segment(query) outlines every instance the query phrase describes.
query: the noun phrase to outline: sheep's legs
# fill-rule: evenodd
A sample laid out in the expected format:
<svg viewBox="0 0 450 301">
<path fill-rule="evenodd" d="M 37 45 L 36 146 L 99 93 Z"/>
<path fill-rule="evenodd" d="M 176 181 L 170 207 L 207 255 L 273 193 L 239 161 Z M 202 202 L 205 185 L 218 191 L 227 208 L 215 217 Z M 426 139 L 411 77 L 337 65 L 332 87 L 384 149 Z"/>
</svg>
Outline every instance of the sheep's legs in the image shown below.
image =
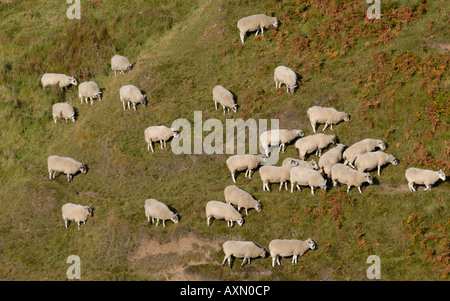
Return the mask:
<svg viewBox="0 0 450 301">
<path fill-rule="evenodd" d="M 361 194 L 362 194 L 361 187 L 358 187 L 358 189 L 360 193 Z"/>
<path fill-rule="evenodd" d="M 258 35 L 259 29 L 256 31 L 255 37 Z"/>
<path fill-rule="evenodd" d="M 311 125 L 313 129 L 313 132 L 316 133 L 315 123 L 311 122 Z"/>
<path fill-rule="evenodd" d="M 380 174 L 381 166 L 379 164 L 378 169 L 378 176 L 380 176 Z"/>
<path fill-rule="evenodd" d="M 210 225 L 210 221 L 211 217 L 207 217 L 207 224 L 208 228 Z"/>
<path fill-rule="evenodd" d="M 275 267 L 276 257 L 272 257 L 272 267 Z"/>
<path fill-rule="evenodd" d="M 126 108 L 125 101 L 121 101 L 123 102 L 123 108 L 125 112 L 126 110 Z"/>
<path fill-rule="evenodd" d="M 215 109 L 218 110 L 218 104 L 216 100 L 215 103 Z"/>
<path fill-rule="evenodd" d="M 163 226 L 165 229 L 165 220 L 163 220 Z"/>
<path fill-rule="evenodd" d="M 68 226 L 69 222 L 66 218 L 64 221 L 65 221 L 65 228 L 68 229 Z"/>
<path fill-rule="evenodd" d="M 348 184 L 347 193 L 349 193 L 351 186 L 349 185 Z"/>
<path fill-rule="evenodd" d="M 160 140 L 160 145 L 162 150 L 164 146 L 163 140 Z"/>
<path fill-rule="evenodd" d="M 311 187 L 311 194 L 314 195 L 314 187 L 313 186 L 309 186 Z"/>
<path fill-rule="evenodd" d="M 156 227 L 158 227 L 159 221 L 159 219 L 157 219 L 156 222 Z"/>
<path fill-rule="evenodd" d="M 148 143 L 148 151 L 151 149 L 152 152 L 154 152 L 154 150 L 152 146 L 152 141 L 151 141 L 149 142 Z"/>
<path fill-rule="evenodd" d="M 78 230 L 80 230 L 80 222 L 78 222 Z"/>
<path fill-rule="evenodd" d="M 263 37 L 264 28 L 263 26 L 261 29 L 261 34 Z"/>
<path fill-rule="evenodd" d="M 234 173 L 231 173 L 232 179 L 235 184 L 236 182 Z"/>
<path fill-rule="evenodd" d="M 244 44 L 244 40 L 245 34 L 240 33 L 240 37 L 242 44 Z"/>
<path fill-rule="evenodd" d="M 431 185 L 429 185 L 425 184 L 426 188 L 425 187 L 424 191 L 431 190 Z"/>
<path fill-rule="evenodd" d="M 328 123 L 325 123 L 325 125 L 322 131 L 323 131 L 328 127 Z"/>
</svg>

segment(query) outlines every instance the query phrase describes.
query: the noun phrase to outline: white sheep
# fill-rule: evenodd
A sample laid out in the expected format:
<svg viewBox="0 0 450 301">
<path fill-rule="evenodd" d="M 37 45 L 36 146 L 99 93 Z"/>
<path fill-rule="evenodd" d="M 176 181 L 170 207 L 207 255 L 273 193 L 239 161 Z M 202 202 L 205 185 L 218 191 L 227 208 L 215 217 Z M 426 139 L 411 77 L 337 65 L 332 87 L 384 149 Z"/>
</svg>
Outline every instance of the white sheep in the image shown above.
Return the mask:
<svg viewBox="0 0 450 301">
<path fill-rule="evenodd" d="M 261 179 L 263 183 L 263 190 L 270 191 L 269 187 L 269 183 L 280 183 L 279 191 L 285 184 L 285 189 L 288 190 L 287 183 L 290 179 L 290 172 L 292 167 L 298 166 L 297 162 L 293 160 L 287 162 L 282 166 L 262 166 L 259 171 Z"/>
<path fill-rule="evenodd" d="M 207 222 L 207 226 L 209 227 L 211 218 L 219 219 L 223 219 L 227 221 L 227 227 L 233 227 L 233 222 L 237 222 L 239 226 L 243 226 L 244 220 L 242 216 L 232 205 L 218 201 L 212 200 L 207 203 L 205 207 L 206 213 Z"/>
<path fill-rule="evenodd" d="M 287 89 L 287 93 L 291 92 L 293 94 L 298 85 L 297 84 L 297 76 L 295 72 L 291 69 L 285 66 L 279 66 L 275 68 L 274 75 L 274 80 L 276 84 L 276 89 L 280 88 L 282 84 L 285 84 Z"/>
<path fill-rule="evenodd" d="M 330 172 L 331 166 L 341 161 L 343 156 L 342 154 L 346 146 L 343 144 L 338 144 L 333 148 L 328 151 L 321 156 L 318 163 L 320 173 L 321 172 L 322 172 L 328 176 L 330 176 Z"/>
<path fill-rule="evenodd" d="M 145 107 L 147 104 L 146 94 L 145 96 L 140 89 L 133 85 L 125 85 L 120 88 L 120 100 L 122 100 L 124 112 L 126 109 L 125 104 L 127 101 L 128 107 L 129 110 L 130 108 L 131 102 L 133 105 L 134 111 L 136 111 L 136 104 L 140 103 Z"/>
<path fill-rule="evenodd" d="M 316 123 L 325 123 L 323 131 L 330 125 L 333 131 L 333 124 L 337 124 L 343 121 L 348 122 L 350 119 L 350 115 L 344 112 L 339 111 L 334 108 L 328 107 L 314 106 L 307 109 L 307 114 L 312 126 L 314 133 L 316 133 Z"/>
<path fill-rule="evenodd" d="M 87 103 L 89 98 L 91 102 L 91 107 L 93 104 L 93 99 L 98 99 L 100 102 L 102 93 L 99 87 L 96 82 L 90 81 L 88 82 L 84 82 L 80 84 L 78 88 L 79 92 L 79 97 L 82 104 L 84 99 L 86 104 Z"/>
<path fill-rule="evenodd" d="M 426 187 L 424 191 L 431 190 L 432 185 L 434 185 L 440 178 L 442 181 L 446 181 L 446 176 L 442 170 L 436 171 L 411 167 L 405 171 L 405 176 L 408 182 L 408 186 L 411 191 L 416 191 L 414 185 L 416 184 L 421 185 L 425 185 Z"/>
<path fill-rule="evenodd" d="M 318 166 L 316 162 L 312 159 L 309 161 L 302 160 L 288 157 L 289 158 L 284 159 L 282 163 L 282 165 L 285 165 L 287 162 L 292 160 L 298 163 L 298 166 L 315 170 L 318 170 Z"/>
<path fill-rule="evenodd" d="M 69 119 L 75 122 L 75 110 L 72 105 L 71 105 L 67 103 L 57 103 L 52 106 L 52 116 L 56 124 L 58 119 L 64 120 L 63 119 L 67 122 Z"/>
<path fill-rule="evenodd" d="M 249 32 L 256 31 L 255 38 L 257 35 L 260 29 L 263 36 L 264 29 L 271 25 L 276 28 L 278 26 L 278 22 L 276 18 L 272 17 L 262 14 L 257 14 L 241 18 L 237 23 L 237 27 L 240 32 L 240 38 L 243 45 L 244 43 L 244 39 L 248 31 Z"/>
<path fill-rule="evenodd" d="M 128 58 L 125 57 L 120 55 L 114 55 L 111 59 L 111 68 L 114 72 L 114 73 L 116 77 L 116 72 L 118 71 L 122 74 L 127 71 L 132 69 L 133 66 L 134 65 L 129 62 Z"/>
<path fill-rule="evenodd" d="M 259 200 L 255 200 L 252 195 L 245 191 L 239 188 L 235 185 L 230 185 L 224 188 L 224 195 L 226 203 L 231 204 L 237 206 L 239 212 L 243 207 L 245 210 L 247 216 L 248 214 L 248 209 L 254 209 L 258 212 L 260 212 L 262 208 Z"/>
<path fill-rule="evenodd" d="M 86 224 L 87 217 L 89 216 L 93 217 L 93 208 L 90 206 L 92 205 L 86 206 L 70 203 L 66 203 L 66 204 L 62 206 L 62 216 L 64 220 L 66 230 L 67 228 L 68 230 L 69 221 L 73 221 L 77 223 L 78 225 L 78 230 L 80 230 L 80 224 L 82 223 Z"/>
<path fill-rule="evenodd" d="M 353 169 L 346 165 L 341 163 L 335 163 L 331 168 L 331 177 L 334 187 L 337 187 L 337 182 L 347 185 L 347 194 L 352 186 L 358 187 L 359 192 L 362 193 L 361 189 L 362 183 L 366 182 L 370 185 L 374 184 L 372 178 L 368 172 L 364 173 Z"/>
<path fill-rule="evenodd" d="M 344 164 L 348 164 L 353 167 L 353 162 L 355 161 L 356 157 L 363 154 L 367 152 L 373 151 L 377 148 L 378 148 L 382 151 L 386 149 L 386 144 L 382 140 L 376 139 L 367 138 L 352 145 L 346 149 L 343 153 Z"/>
<path fill-rule="evenodd" d="M 254 243 L 250 241 L 227 241 L 223 243 L 223 252 L 226 254 L 222 263 L 222 268 L 228 259 L 228 265 L 231 269 L 231 260 L 233 256 L 237 258 L 243 258 L 243 261 L 240 267 L 242 267 L 247 260 L 250 265 L 252 260 L 250 259 L 260 257 L 265 258 L 267 255 L 267 251 Z"/>
<path fill-rule="evenodd" d="M 292 264 L 297 264 L 297 260 L 298 256 L 301 256 L 306 253 L 309 249 L 314 250 L 316 246 L 315 242 L 309 238 L 304 241 L 293 239 L 290 240 L 286 239 L 277 239 L 273 240 L 269 243 L 269 247 L 270 255 L 272 258 L 272 267 L 275 267 L 275 263 L 280 264 L 279 256 L 286 257 L 293 256 Z"/>
<path fill-rule="evenodd" d="M 71 85 L 77 85 L 77 82 L 75 78 L 62 74 L 48 73 L 46 73 L 42 76 L 41 81 L 42 87 L 44 88 L 50 85 L 58 85 L 62 91 L 64 91 L 66 87 L 70 86 Z"/>
<path fill-rule="evenodd" d="M 223 108 L 223 114 L 224 116 L 227 108 L 228 114 L 230 111 L 230 107 L 233 112 L 237 113 L 237 105 L 234 98 L 233 94 L 228 90 L 222 86 L 218 85 L 214 87 L 212 92 L 216 110 L 218 109 L 218 104 L 221 104 Z"/>
<path fill-rule="evenodd" d="M 165 227 L 165 220 L 172 220 L 176 225 L 179 221 L 178 214 L 171 211 L 167 205 L 155 199 L 147 199 L 144 206 L 145 210 L 145 215 L 150 225 L 150 217 L 153 224 L 156 218 L 156 225 L 157 227 L 160 219 L 163 223 L 163 227 Z"/>
<path fill-rule="evenodd" d="M 394 166 L 398 164 L 398 159 L 392 155 L 381 151 L 377 151 L 375 152 L 368 152 L 359 156 L 357 156 L 355 162 L 355 166 L 357 170 L 362 172 L 372 170 L 377 168 L 378 177 L 380 174 L 381 166 L 390 163 Z"/>
<path fill-rule="evenodd" d="M 314 195 L 314 187 L 318 187 L 326 191 L 327 186 L 327 182 L 325 178 L 318 171 L 302 167 L 295 167 L 290 170 L 291 193 L 293 193 L 294 185 L 301 192 L 301 186 L 309 186 L 311 189 L 311 194 Z"/>
<path fill-rule="evenodd" d="M 304 137 L 304 132 L 301 130 L 299 130 L 275 129 L 277 130 L 271 130 L 263 132 L 260 136 L 260 143 L 265 152 L 268 157 L 269 153 L 269 147 L 272 146 L 279 145 L 279 151 L 284 153 L 285 149 L 285 145 L 291 143 L 295 139 L 299 137 Z"/>
<path fill-rule="evenodd" d="M 327 148 L 331 144 L 336 145 L 337 141 L 337 137 L 334 135 L 327 135 L 320 133 L 318 134 L 310 135 L 297 140 L 294 146 L 298 151 L 300 159 L 304 160 L 306 155 L 315 151 L 318 156 L 320 157 L 322 153 L 322 149 Z"/>
<path fill-rule="evenodd" d="M 55 179 L 56 172 L 60 172 L 66 174 L 68 179 L 69 184 L 72 180 L 74 175 L 79 171 L 83 173 L 87 173 L 87 166 L 83 163 L 75 160 L 69 157 L 64 157 L 53 155 L 48 157 L 48 165 L 49 179 L 51 180 Z"/>
<path fill-rule="evenodd" d="M 150 151 L 154 152 L 153 146 L 153 142 L 155 142 L 159 141 L 162 149 L 167 146 L 166 145 L 166 141 L 173 137 L 176 139 L 180 137 L 180 131 L 174 128 L 169 128 L 165 126 L 151 126 L 147 128 L 146 128 L 144 132 L 145 140 L 147 142 L 148 146 L 148 151 Z"/>
<path fill-rule="evenodd" d="M 231 174 L 233 182 L 236 183 L 235 176 L 236 172 L 246 170 L 245 177 L 251 178 L 252 170 L 256 169 L 260 165 L 264 165 L 268 157 L 263 155 L 241 154 L 231 156 L 226 160 L 226 164 Z"/>
</svg>

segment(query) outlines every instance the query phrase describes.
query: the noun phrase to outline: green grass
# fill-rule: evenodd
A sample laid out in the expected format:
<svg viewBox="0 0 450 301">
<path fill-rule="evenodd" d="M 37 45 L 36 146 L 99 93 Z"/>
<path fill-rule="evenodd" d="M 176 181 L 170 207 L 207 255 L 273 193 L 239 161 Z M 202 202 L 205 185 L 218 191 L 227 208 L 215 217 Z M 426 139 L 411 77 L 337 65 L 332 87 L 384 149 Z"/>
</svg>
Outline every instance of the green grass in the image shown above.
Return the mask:
<svg viewBox="0 0 450 301">
<path fill-rule="evenodd" d="M 139 1 L 82 1 L 82 20 L 68 20 L 65 15 L 66 5 L 55 1 L 40 3 L 28 1 L 0 5 L 1 46 L 0 53 L 0 280 L 66 280 L 67 256 L 74 254 L 82 258 L 82 280 L 159 280 L 165 277 L 157 272 L 182 267 L 187 275 L 203 279 L 246 280 L 366 280 L 367 256 L 378 255 L 381 259 L 383 280 L 429 280 L 448 279 L 449 244 L 448 240 L 450 187 L 447 181 L 427 192 L 405 192 L 404 170 L 409 166 L 449 170 L 448 54 L 427 46 L 432 41 L 446 41 L 449 11 L 444 0 L 428 1 L 407 1 L 386 6 L 382 19 L 364 23 L 365 2 L 336 1 L 338 9 L 328 9 L 315 0 L 305 7 L 303 1 L 187 1 Z M 250 211 L 243 227 L 227 228 L 225 222 L 215 221 L 208 229 L 204 215 L 204 203 L 213 199 L 223 201 L 223 188 L 233 183 L 225 165 L 226 155 L 174 155 L 170 149 L 161 150 L 157 143 L 154 154 L 147 152 L 143 131 L 150 125 L 170 125 L 175 119 L 184 118 L 192 123 L 195 109 L 203 112 L 203 120 L 217 118 L 225 124 L 225 118 L 260 119 L 279 118 L 281 128 L 302 128 L 308 136 L 312 133 L 305 110 L 316 104 L 333 106 L 350 114 L 352 121 L 334 126 L 334 132 L 344 144 L 348 145 L 367 137 L 384 139 L 388 145 L 387 151 L 401 160 L 399 165 L 386 167 L 374 186 L 364 187 L 362 196 L 354 187 L 347 196 L 342 186 L 312 196 L 308 189 L 292 194 L 272 185 L 272 192 L 263 192 L 258 171 L 250 181 L 242 173 L 237 176 L 238 185 L 262 201 L 262 212 Z M 234 238 L 251 240 L 265 248 L 273 238 L 313 238 L 319 248 L 304 255 L 296 266 L 290 266 L 290 259 L 282 259 L 282 268 L 271 269 L 270 259 L 259 259 L 239 271 L 236 260 L 233 270 L 221 268 L 222 252 L 208 247 L 209 257 L 194 250 L 181 254 L 155 255 L 133 264 L 130 259 L 145 239 L 166 243 L 189 233 L 213 242 Z M 104 89 L 104 99 L 91 107 L 79 103 L 76 86 L 63 94 L 55 89 L 42 90 L 39 81 L 43 72 L 74 74 L 79 81 L 94 80 Z M 254 13 L 273 13 L 282 22 L 278 28 L 265 31 L 264 37 L 248 35 L 245 45 L 241 45 L 235 24 L 239 18 Z M 89 173 L 75 176 L 71 185 L 63 174 L 52 182 L 48 181 L 46 158 L 52 154 L 69 156 L 87 163 Z M 161 200 L 177 210 L 182 218 L 178 225 L 168 222 L 166 228 L 147 226 L 143 208 L 144 200 L 151 197 Z M 79 232 L 73 224 L 66 232 L 61 215 L 61 206 L 68 202 L 94 205 L 96 213 Z M 280 64 L 290 66 L 303 77 L 301 84 L 294 96 L 274 88 L 273 69 Z M 238 95 L 239 113 L 225 116 L 214 108 L 210 90 L 220 83 Z M 149 106 L 124 112 L 118 96 L 119 87 L 133 83 L 148 92 Z M 51 117 L 51 104 L 65 100 L 76 107 L 79 117 L 76 123 L 54 124 Z M 110 56 L 119 52 L 136 62 L 136 68 L 122 76 L 114 77 L 109 66 Z M 298 156 L 292 144 L 280 158 Z"/>
</svg>

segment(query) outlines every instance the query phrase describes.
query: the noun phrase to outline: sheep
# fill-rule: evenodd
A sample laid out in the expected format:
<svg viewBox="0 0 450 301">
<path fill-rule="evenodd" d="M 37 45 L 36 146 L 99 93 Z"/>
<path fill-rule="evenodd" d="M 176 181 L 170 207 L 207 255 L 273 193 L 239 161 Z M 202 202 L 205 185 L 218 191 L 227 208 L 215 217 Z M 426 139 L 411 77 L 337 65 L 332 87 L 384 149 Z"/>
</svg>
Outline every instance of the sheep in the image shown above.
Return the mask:
<svg viewBox="0 0 450 301">
<path fill-rule="evenodd" d="M 233 112 L 237 113 L 237 105 L 235 102 L 233 94 L 228 90 L 222 86 L 218 85 L 214 87 L 212 92 L 216 110 L 218 109 L 218 104 L 221 104 L 223 108 L 223 114 L 224 116 L 227 108 L 228 114 L 230 111 L 230 107 Z"/>
<path fill-rule="evenodd" d="M 235 185 L 230 185 L 224 188 L 224 195 L 226 203 L 231 204 L 237 206 L 239 212 L 243 207 L 247 216 L 248 214 L 248 209 L 254 209 L 258 212 L 260 212 L 262 208 L 259 200 L 255 200 L 249 193 L 239 188 Z"/>
<path fill-rule="evenodd" d="M 318 170 L 318 166 L 316 162 L 312 159 L 310 161 L 306 161 L 289 157 L 284 160 L 283 159 L 282 165 L 285 165 L 288 161 L 292 160 L 298 163 L 298 166 L 315 170 Z"/>
<path fill-rule="evenodd" d="M 156 218 L 156 228 L 158 225 L 160 219 L 163 223 L 163 227 L 165 227 L 165 220 L 172 220 L 176 225 L 179 221 L 178 214 L 171 211 L 167 205 L 155 199 L 146 199 L 144 207 L 145 211 L 145 215 L 147 219 L 149 224 L 153 223 Z M 151 222 L 149 221 L 151 217 Z"/>
<path fill-rule="evenodd" d="M 52 116 L 56 124 L 58 119 L 65 119 L 66 123 L 70 118 L 74 123 L 75 121 L 75 111 L 72 105 L 71 105 L 67 103 L 57 103 L 52 106 Z"/>
<path fill-rule="evenodd" d="M 84 99 L 87 104 L 88 102 L 88 98 L 89 98 L 91 102 L 91 107 L 93 104 L 93 99 L 97 99 L 101 102 L 101 95 L 102 93 L 99 87 L 96 82 L 90 81 L 88 82 L 84 82 L 80 84 L 78 88 L 79 92 L 79 97 L 82 104 Z"/>
<path fill-rule="evenodd" d="M 394 166 L 398 164 L 398 159 L 393 156 L 393 155 L 385 153 L 381 151 L 377 151 L 375 152 L 368 152 L 356 157 L 355 162 L 355 166 L 357 170 L 363 172 L 367 170 L 371 170 L 377 168 L 378 177 L 380 174 L 381 166 L 390 163 Z"/>
<path fill-rule="evenodd" d="M 290 142 L 299 137 L 304 137 L 304 133 L 301 129 L 295 130 L 278 129 L 274 130 L 264 131 L 260 136 L 260 143 L 265 152 L 268 157 L 269 153 L 269 146 L 279 145 L 279 151 L 284 153 L 285 149 L 285 145 Z"/>
<path fill-rule="evenodd" d="M 342 159 L 342 154 L 346 146 L 343 144 L 338 144 L 333 148 L 322 155 L 319 160 L 318 164 L 319 168 L 319 172 L 321 172 L 328 176 L 330 176 L 330 172 L 331 166 L 335 164 L 340 162 Z"/>
<path fill-rule="evenodd" d="M 442 181 L 446 181 L 446 176 L 442 170 L 436 171 L 411 167 L 405 171 L 405 176 L 408 182 L 408 186 L 411 191 L 416 191 L 414 185 L 417 184 L 421 185 L 425 185 L 426 187 L 424 191 L 431 190 L 431 186 L 434 185 L 440 178 Z"/>
<path fill-rule="evenodd" d="M 348 122 L 350 119 L 350 115 L 344 112 L 339 111 L 334 108 L 329 107 L 313 106 L 308 109 L 307 112 L 308 117 L 311 123 L 312 128 L 314 133 L 316 133 L 316 123 L 325 123 L 325 125 L 322 131 L 323 131 L 330 125 L 332 131 L 333 129 L 333 124 L 337 124 L 343 121 Z"/>
<path fill-rule="evenodd" d="M 223 268 L 228 259 L 228 265 L 231 269 L 231 257 L 233 256 L 237 258 L 243 258 L 243 261 L 240 267 L 244 265 L 246 259 L 250 265 L 251 263 L 251 259 L 259 257 L 266 258 L 267 256 L 267 251 L 254 243 L 250 241 L 230 241 L 223 242 L 223 252 L 226 254 L 222 263 Z"/>
<path fill-rule="evenodd" d="M 280 264 L 279 256 L 286 257 L 293 256 L 292 264 L 297 264 L 297 260 L 298 256 L 301 256 L 306 253 L 309 249 L 314 250 L 316 246 L 315 242 L 310 238 L 304 241 L 293 239 L 290 240 L 286 239 L 275 239 L 270 242 L 269 245 L 270 256 L 272 257 L 272 267 L 275 267 L 275 263 Z"/>
<path fill-rule="evenodd" d="M 291 69 L 285 66 L 279 66 L 275 68 L 274 73 L 274 80 L 276 84 L 276 89 L 278 89 L 283 84 L 285 84 L 287 89 L 287 93 L 291 92 L 293 94 L 298 85 L 297 84 L 297 76 L 295 72 Z"/>
<path fill-rule="evenodd" d="M 376 139 L 367 138 L 352 145 L 346 149 L 343 153 L 344 164 L 349 165 L 354 168 L 353 163 L 357 156 L 361 155 L 367 152 L 374 151 L 377 147 L 382 151 L 386 149 L 386 144 L 382 140 Z"/>
<path fill-rule="evenodd" d="M 244 220 L 242 216 L 232 205 L 218 201 L 212 200 L 207 203 L 205 207 L 206 213 L 207 222 L 207 226 L 209 227 L 211 218 L 219 219 L 223 219 L 227 221 L 227 227 L 233 227 L 233 222 L 237 222 L 239 226 L 243 226 Z"/>
<path fill-rule="evenodd" d="M 166 145 L 166 141 L 173 137 L 176 139 L 180 137 L 180 133 L 182 133 L 177 129 L 173 128 L 169 128 L 165 126 L 151 126 L 147 128 L 146 128 L 144 132 L 145 140 L 147 143 L 147 148 L 150 152 L 150 148 L 153 153 L 154 151 L 153 146 L 153 142 L 159 141 L 162 149 L 167 146 Z"/>
<path fill-rule="evenodd" d="M 62 216 L 64 220 L 66 230 L 67 229 L 68 230 L 69 221 L 73 221 L 77 223 L 78 225 L 78 230 L 80 230 L 80 224 L 82 223 L 86 224 L 86 221 L 88 216 L 92 217 L 93 215 L 93 208 L 90 206 L 92 205 L 86 206 L 70 203 L 66 203 L 66 204 L 62 206 Z"/>
<path fill-rule="evenodd" d="M 331 177 L 334 187 L 337 187 L 337 183 L 339 182 L 347 185 L 347 194 L 352 186 L 358 187 L 359 192 L 362 193 L 361 189 L 361 185 L 366 181 L 370 185 L 374 184 L 372 178 L 369 173 L 365 173 L 355 170 L 344 164 L 340 163 L 336 163 L 330 168 L 331 173 Z"/>
<path fill-rule="evenodd" d="M 75 78 L 62 74 L 48 73 L 46 73 L 42 76 L 41 81 L 42 87 L 45 89 L 47 86 L 52 85 L 58 85 L 63 93 L 65 89 L 65 88 L 71 85 L 77 85 L 77 82 Z"/>
<path fill-rule="evenodd" d="M 133 107 L 135 112 L 136 110 L 136 104 L 140 103 L 145 107 L 147 104 L 146 94 L 145 96 L 140 89 L 133 85 L 126 85 L 121 87 L 119 92 L 120 96 L 120 98 L 121 102 L 122 100 L 124 112 L 126 110 L 125 103 L 126 101 L 128 105 L 128 109 L 130 109 L 130 104 L 133 103 Z"/>
<path fill-rule="evenodd" d="M 300 159 L 304 160 L 305 156 L 310 153 L 316 151 L 316 156 L 318 155 L 320 157 L 322 153 L 322 150 L 332 144 L 337 145 L 337 137 L 334 135 L 327 135 L 320 133 L 301 138 L 297 140 L 294 146 L 298 151 Z"/>
<path fill-rule="evenodd" d="M 87 166 L 83 163 L 75 160 L 69 157 L 61 157 L 56 155 L 48 156 L 48 165 L 49 179 L 51 180 L 55 179 L 56 172 L 60 172 L 66 174 L 68 179 L 68 183 L 72 182 L 73 178 L 73 175 L 79 171 L 83 173 L 87 173 Z"/>
<path fill-rule="evenodd" d="M 295 185 L 300 192 L 301 190 L 301 186 L 310 186 L 311 190 L 311 194 L 314 195 L 314 187 L 318 187 L 326 191 L 327 186 L 327 182 L 325 178 L 321 174 L 319 171 L 314 170 L 302 167 L 295 167 L 290 170 L 290 177 L 289 177 L 291 185 L 291 193 L 293 193 L 294 187 Z"/>
<path fill-rule="evenodd" d="M 233 182 L 236 183 L 235 174 L 237 171 L 241 171 L 246 170 L 245 177 L 251 178 L 252 169 L 256 169 L 259 165 L 263 165 L 267 161 L 268 157 L 264 155 L 241 154 L 231 156 L 226 160 L 226 164 L 231 174 Z"/>
<path fill-rule="evenodd" d="M 286 191 L 288 190 L 287 186 L 287 182 L 290 178 L 290 171 L 292 167 L 299 166 L 297 162 L 293 160 L 286 162 L 282 167 L 274 166 L 264 166 L 260 168 L 260 173 L 261 179 L 263 183 L 263 190 L 270 191 L 269 187 L 269 183 L 280 183 L 279 191 L 285 184 Z"/>
<path fill-rule="evenodd" d="M 243 45 L 244 43 L 244 39 L 248 31 L 249 32 L 256 31 L 255 37 L 256 37 L 260 29 L 263 36 L 264 29 L 271 25 L 276 28 L 278 26 L 278 22 L 276 18 L 272 17 L 262 14 L 257 14 L 241 18 L 237 23 L 237 27 L 240 32 L 240 38 Z"/>
<path fill-rule="evenodd" d="M 129 59 L 125 57 L 120 55 L 114 55 L 111 59 L 111 68 L 114 72 L 114 73 L 116 77 L 116 72 L 118 71 L 122 74 L 127 71 L 132 69 L 133 65 L 134 64 L 130 64 Z"/>
</svg>

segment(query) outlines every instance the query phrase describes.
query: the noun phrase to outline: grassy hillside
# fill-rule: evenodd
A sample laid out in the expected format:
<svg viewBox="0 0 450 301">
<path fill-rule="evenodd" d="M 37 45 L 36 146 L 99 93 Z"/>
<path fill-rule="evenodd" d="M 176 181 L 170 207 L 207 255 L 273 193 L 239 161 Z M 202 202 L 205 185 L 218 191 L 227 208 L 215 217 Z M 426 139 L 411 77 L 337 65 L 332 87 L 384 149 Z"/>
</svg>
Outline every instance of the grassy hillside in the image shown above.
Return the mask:
<svg viewBox="0 0 450 301">
<path fill-rule="evenodd" d="M 382 19 L 369 21 L 365 16 L 368 5 L 363 1 L 334 0 L 258 1 L 245 0 L 227 1 L 135 1 L 82 1 L 82 20 L 69 20 L 66 16 L 67 5 L 59 1 L 16 1 L 0 5 L 0 229 L 0 280 L 66 280 L 67 256 L 78 255 L 82 261 L 82 280 L 366 280 L 367 256 L 376 254 L 381 258 L 382 280 L 429 280 L 448 279 L 450 251 L 448 232 L 450 184 L 440 182 L 431 191 L 411 193 L 403 175 L 408 166 L 450 171 L 449 98 L 449 79 L 448 26 L 450 10 L 445 0 L 382 1 Z M 373 171 L 374 185 L 363 187 L 363 195 L 354 188 L 347 194 L 344 185 L 311 195 L 308 189 L 292 194 L 272 185 L 273 192 L 263 192 L 258 171 L 250 181 L 240 173 L 237 178 L 238 186 L 254 195 L 264 205 L 261 212 L 250 211 L 243 227 L 228 228 L 225 222 L 215 221 L 207 228 L 203 205 L 211 199 L 223 201 L 223 188 L 232 183 L 225 161 L 228 155 L 176 155 L 168 148 L 162 151 L 157 143 L 154 153 L 148 153 L 143 132 L 150 125 L 170 125 L 178 118 L 194 121 L 194 111 L 202 111 L 203 120 L 217 118 L 225 124 L 226 118 L 257 119 L 279 119 L 281 128 L 301 128 L 308 135 L 312 133 L 305 111 L 312 105 L 333 106 L 352 115 L 351 121 L 333 127 L 340 142 L 349 145 L 367 137 L 383 139 L 388 145 L 387 151 L 400 159 L 399 165 L 384 168 L 380 178 Z M 299 258 L 298 265 L 291 266 L 290 259 L 283 259 L 281 267 L 271 268 L 271 259 L 258 259 L 238 270 L 239 258 L 232 270 L 220 266 L 223 256 L 220 243 L 229 239 L 251 240 L 266 248 L 273 238 L 309 238 L 317 242 L 317 249 Z M 45 71 L 75 75 L 79 82 L 94 80 L 104 89 L 102 101 L 90 106 L 79 103 L 76 86 L 62 94 L 57 88 L 42 90 L 39 79 Z M 48 180 L 46 157 L 53 154 L 72 157 L 89 165 L 89 173 L 76 176 L 70 185 L 63 174 L 53 181 Z M 236 23 L 240 18 L 255 13 L 274 14 L 280 21 L 280 27 L 266 30 L 263 36 L 248 35 L 245 45 L 240 44 Z M 149 226 L 145 219 L 143 205 L 146 198 L 155 198 L 175 208 L 181 217 L 179 225 L 168 222 L 166 228 Z M 67 202 L 94 205 L 96 214 L 78 231 L 73 224 L 65 231 L 60 207 Z M 236 114 L 224 116 L 214 108 L 211 91 L 216 84 L 222 84 L 238 96 L 239 109 Z M 148 92 L 148 107 L 138 106 L 137 112 L 123 111 L 118 92 L 124 84 L 133 84 Z M 277 65 L 288 65 L 301 76 L 299 88 L 293 95 L 274 88 L 273 71 Z M 78 110 L 78 121 L 54 124 L 51 115 L 51 105 L 62 101 L 70 102 Z M 131 72 L 115 77 L 109 66 L 110 59 L 116 52 L 125 55 L 137 64 Z M 281 158 L 297 156 L 294 146 L 290 144 Z"/>
</svg>

